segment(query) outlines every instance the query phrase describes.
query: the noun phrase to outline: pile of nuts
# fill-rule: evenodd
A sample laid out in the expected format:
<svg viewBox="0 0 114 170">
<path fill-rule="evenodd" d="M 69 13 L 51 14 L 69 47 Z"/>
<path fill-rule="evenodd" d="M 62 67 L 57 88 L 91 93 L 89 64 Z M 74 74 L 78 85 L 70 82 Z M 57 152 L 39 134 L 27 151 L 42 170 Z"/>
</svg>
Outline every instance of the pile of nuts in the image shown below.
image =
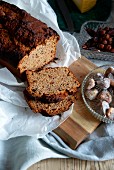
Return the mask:
<svg viewBox="0 0 114 170">
<path fill-rule="evenodd" d="M 108 118 L 112 120 L 114 120 L 114 69 L 113 67 L 109 67 L 105 72 L 104 74 L 100 73 L 96 73 L 92 74 L 91 78 L 89 78 L 86 84 L 86 88 L 85 93 L 86 98 L 90 101 L 94 103 L 94 110 L 101 115 Z"/>
<path fill-rule="evenodd" d="M 90 28 L 86 28 L 87 33 L 92 37 L 81 47 L 84 49 L 88 50 L 92 50 L 99 51 L 110 52 L 114 53 L 114 28 L 107 27 L 103 28 L 99 27 L 96 32 L 95 30 L 94 32 L 94 30 Z"/>
</svg>

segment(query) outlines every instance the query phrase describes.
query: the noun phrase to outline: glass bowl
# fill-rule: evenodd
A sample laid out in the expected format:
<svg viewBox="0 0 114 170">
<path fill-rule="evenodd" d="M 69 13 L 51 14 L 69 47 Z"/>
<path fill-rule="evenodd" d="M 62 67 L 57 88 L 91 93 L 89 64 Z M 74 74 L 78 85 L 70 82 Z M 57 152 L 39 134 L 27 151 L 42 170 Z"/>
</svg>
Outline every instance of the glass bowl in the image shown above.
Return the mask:
<svg viewBox="0 0 114 170">
<path fill-rule="evenodd" d="M 103 28 L 107 27 L 114 28 L 114 23 L 105 22 L 99 21 L 88 21 L 84 23 L 81 28 L 80 33 L 79 40 L 78 40 L 80 48 L 81 54 L 86 57 L 90 59 L 106 60 L 107 61 L 114 61 L 114 53 L 108 52 L 104 52 L 100 51 L 100 52 L 93 50 L 86 50 L 82 48 L 82 44 L 83 46 L 87 41 L 87 40 L 91 38 L 91 36 L 87 33 L 86 28 L 90 28 L 96 31 L 99 27 Z"/>
<path fill-rule="evenodd" d="M 114 118 L 113 120 L 103 115 L 102 115 L 99 113 L 100 109 L 98 108 L 96 112 L 95 108 L 97 103 L 98 103 L 97 99 L 92 100 L 92 101 L 87 98 L 85 94 L 88 80 L 91 78 L 93 78 L 93 77 L 96 73 L 100 73 L 104 74 L 106 70 L 110 67 L 113 67 L 114 69 L 114 65 L 105 65 L 98 67 L 93 70 L 87 74 L 87 75 L 84 79 L 81 86 L 81 90 L 82 96 L 84 103 L 91 114 L 95 117 L 101 121 L 105 122 L 106 123 L 114 123 Z M 114 102 L 114 93 L 112 97 L 113 99 Z M 112 105 L 111 103 L 111 107 L 114 107 L 113 103 Z"/>
</svg>

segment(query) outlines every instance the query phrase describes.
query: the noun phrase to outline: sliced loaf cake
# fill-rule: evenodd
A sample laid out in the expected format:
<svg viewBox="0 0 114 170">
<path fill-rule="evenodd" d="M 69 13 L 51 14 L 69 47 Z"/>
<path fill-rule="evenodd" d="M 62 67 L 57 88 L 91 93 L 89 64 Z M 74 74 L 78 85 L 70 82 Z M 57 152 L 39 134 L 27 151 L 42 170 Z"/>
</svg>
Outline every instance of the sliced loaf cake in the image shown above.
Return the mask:
<svg viewBox="0 0 114 170">
<path fill-rule="evenodd" d="M 49 103 L 50 102 L 57 102 L 63 100 L 66 96 L 75 94 L 77 90 L 77 89 L 80 85 L 80 84 L 77 79 L 70 70 L 66 67 L 57 67 L 53 68 L 49 67 L 51 68 L 45 68 L 38 72 L 36 71 L 26 71 L 27 80 L 28 84 L 28 86 L 26 89 L 29 94 L 34 97 L 41 100 L 45 100 Z"/>
<path fill-rule="evenodd" d="M 1 34 L 3 31 L 2 38 L 0 38 L 0 60 L 8 62 L 12 65 L 18 70 L 19 70 L 20 74 L 27 70 L 38 70 L 50 62 L 54 60 L 56 51 L 56 46 L 59 39 L 60 38 L 58 34 L 53 29 L 49 27 L 44 23 L 37 19 L 33 17 L 25 11 L 17 7 L 16 6 L 3 1 L 0 1 L 0 30 Z M 5 65 L 5 62 L 0 63 Z"/>
</svg>

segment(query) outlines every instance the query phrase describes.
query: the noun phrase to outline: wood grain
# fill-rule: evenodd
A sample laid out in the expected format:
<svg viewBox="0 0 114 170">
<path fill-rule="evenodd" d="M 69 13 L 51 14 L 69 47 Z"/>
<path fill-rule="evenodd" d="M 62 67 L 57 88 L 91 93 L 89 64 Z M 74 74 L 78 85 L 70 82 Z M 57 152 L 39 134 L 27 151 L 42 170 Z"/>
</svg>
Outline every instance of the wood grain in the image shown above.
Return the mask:
<svg viewBox="0 0 114 170">
<path fill-rule="evenodd" d="M 114 160 L 104 161 L 102 162 L 88 161 L 79 160 L 74 158 L 69 158 L 71 159 L 48 159 L 35 164 L 29 168 L 27 169 L 30 170 L 54 170 L 52 169 L 57 170 L 114 170 Z"/>
<path fill-rule="evenodd" d="M 60 136 L 63 141 L 73 149 L 75 149 L 87 136 L 95 130 L 100 123 L 100 121 L 93 117 L 86 107 L 83 101 L 81 93 L 81 86 L 78 90 L 76 100 L 74 104 L 73 112 L 72 113 L 69 118 L 56 129 L 53 131 L 59 136 Z M 79 59 L 70 66 L 70 69 L 78 79 L 81 85 L 84 78 L 90 71 L 96 67 L 94 64 L 84 57 L 82 57 Z"/>
</svg>

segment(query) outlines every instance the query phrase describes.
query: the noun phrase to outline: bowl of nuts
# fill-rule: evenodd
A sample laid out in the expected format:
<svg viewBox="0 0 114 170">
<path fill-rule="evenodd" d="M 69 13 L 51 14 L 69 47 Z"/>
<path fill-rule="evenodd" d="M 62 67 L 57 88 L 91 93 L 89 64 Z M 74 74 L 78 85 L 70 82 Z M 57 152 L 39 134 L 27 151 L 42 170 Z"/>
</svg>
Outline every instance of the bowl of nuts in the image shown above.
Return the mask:
<svg viewBox="0 0 114 170">
<path fill-rule="evenodd" d="M 86 21 L 82 26 L 80 32 L 79 44 L 81 52 L 81 54 L 88 58 L 95 59 L 103 60 L 114 61 L 114 23 L 111 23 L 99 21 Z"/>
<path fill-rule="evenodd" d="M 85 104 L 88 109 L 92 114 L 95 117 L 101 121 L 105 122 L 106 123 L 114 123 L 114 65 L 104 65 L 99 67 L 98 67 L 90 72 L 84 79 L 82 83 L 81 89 L 82 95 L 83 100 Z"/>
</svg>

